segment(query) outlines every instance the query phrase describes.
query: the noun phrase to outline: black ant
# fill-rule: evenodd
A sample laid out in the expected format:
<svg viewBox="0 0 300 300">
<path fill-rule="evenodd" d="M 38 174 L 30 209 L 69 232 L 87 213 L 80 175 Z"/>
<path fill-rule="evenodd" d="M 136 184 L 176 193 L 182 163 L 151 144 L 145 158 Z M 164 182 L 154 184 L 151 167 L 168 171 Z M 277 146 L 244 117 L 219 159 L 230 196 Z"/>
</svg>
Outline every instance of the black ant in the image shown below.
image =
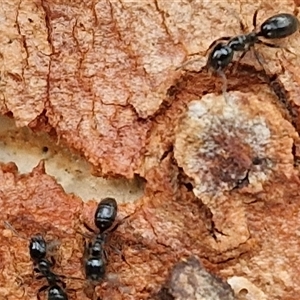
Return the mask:
<svg viewBox="0 0 300 300">
<path fill-rule="evenodd" d="M 46 278 L 48 285 L 46 285 L 40 288 L 37 295 L 38 300 L 40 300 L 40 293 L 48 289 L 48 300 L 68 300 L 68 297 L 64 289 L 66 288 L 66 284 L 61 279 L 62 275 L 58 275 L 52 272 L 51 269 L 53 267 L 54 263 L 53 263 L 48 260 L 44 258 L 44 259 L 39 260 L 37 267 L 38 265 L 38 267 L 34 269 L 37 273 L 41 273 L 41 275 L 36 277 L 37 280 L 44 278 Z M 62 287 L 58 284 L 61 283 Z"/>
<path fill-rule="evenodd" d="M 94 223 L 99 230 L 94 239 L 85 246 L 85 273 L 87 279 L 95 282 L 103 279 L 105 275 L 106 265 L 107 260 L 108 260 L 106 251 L 104 247 L 106 239 L 108 233 L 104 232 L 111 227 L 114 222 L 116 218 L 118 209 L 116 200 L 113 198 L 106 198 L 101 200 L 97 207 L 94 217 Z M 84 223 L 85 227 L 91 232 L 95 233 L 95 231 L 88 226 L 88 225 Z M 119 224 L 117 224 L 110 232 L 116 230 Z"/>
<path fill-rule="evenodd" d="M 262 37 L 268 39 L 278 39 L 287 37 L 295 33 L 299 28 L 299 20 L 294 15 L 286 13 L 281 13 L 273 16 L 264 21 L 260 27 L 259 32 L 255 32 L 257 25 L 257 18 L 258 10 L 256 10 L 253 16 L 253 24 L 254 30 L 247 34 L 238 35 L 234 37 L 223 37 L 216 40 L 209 46 L 208 51 L 213 48 L 208 57 L 206 67 L 218 73 L 222 78 L 224 83 L 222 88 L 224 96 L 226 95 L 227 85 L 226 77 L 223 71 L 233 60 L 234 52 L 243 52 L 239 59 L 239 61 L 244 57 L 247 52 L 257 44 L 263 44 L 269 47 L 276 48 L 281 48 L 280 46 L 263 41 L 258 38 Z M 253 52 L 260 65 L 264 68 L 262 63 L 256 51 Z M 243 24 L 241 23 L 242 30 L 244 30 Z M 226 43 L 218 41 L 229 41 Z"/>
<path fill-rule="evenodd" d="M 270 47 L 277 48 L 281 48 L 280 46 L 260 40 L 259 37 L 262 37 L 266 39 L 279 39 L 287 37 L 295 33 L 299 28 L 299 21 L 293 14 L 283 13 L 277 14 L 264 21 L 260 27 L 260 32 L 255 32 L 258 10 L 256 10 L 253 16 L 253 24 L 254 30 L 248 34 L 238 35 L 234 37 L 223 37 L 216 40 L 209 46 L 208 50 L 213 49 L 210 53 L 206 65 L 213 70 L 220 73 L 225 68 L 232 62 L 234 53 L 236 51 L 242 51 L 243 53 L 240 58 L 241 60 L 249 49 L 253 47 L 256 44 L 263 44 Z M 229 43 L 217 43 L 222 40 Z M 261 63 L 256 54 L 257 60 Z"/>
<path fill-rule="evenodd" d="M 38 234 L 30 238 L 29 249 L 30 256 L 35 265 L 34 270 L 36 273 L 40 273 L 42 275 L 37 276 L 36 279 L 40 279 L 45 278 L 49 284 L 42 287 L 38 290 L 37 296 L 38 300 L 40 300 L 40 293 L 48 289 L 48 293 L 47 300 L 68 300 L 68 296 L 64 290 L 66 288 L 66 284 L 60 279 L 65 277 L 64 276 L 55 274 L 51 270 L 55 263 L 53 256 L 50 261 L 45 257 L 48 253 L 48 247 L 46 242 L 42 235 Z M 13 227 L 10 223 L 4 222 L 6 227 L 13 231 L 15 234 L 23 239 L 27 239 L 19 235 L 17 231 Z"/>
</svg>

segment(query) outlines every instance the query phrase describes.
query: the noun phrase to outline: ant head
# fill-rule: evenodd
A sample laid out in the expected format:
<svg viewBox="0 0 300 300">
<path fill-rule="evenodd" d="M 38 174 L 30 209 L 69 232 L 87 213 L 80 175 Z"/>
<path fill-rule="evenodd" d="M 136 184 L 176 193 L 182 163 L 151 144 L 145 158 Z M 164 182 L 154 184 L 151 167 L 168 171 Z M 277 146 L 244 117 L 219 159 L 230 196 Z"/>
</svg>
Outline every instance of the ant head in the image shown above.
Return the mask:
<svg viewBox="0 0 300 300">
<path fill-rule="evenodd" d="M 207 67 L 217 72 L 224 69 L 226 67 L 232 62 L 234 52 L 230 47 L 223 43 L 218 43 L 209 54 L 207 62 Z"/>
<path fill-rule="evenodd" d="M 45 257 L 46 255 L 47 250 L 47 246 L 45 241 L 43 237 L 40 235 L 36 235 L 31 238 L 29 246 L 30 257 L 34 260 L 39 260 Z"/>
</svg>

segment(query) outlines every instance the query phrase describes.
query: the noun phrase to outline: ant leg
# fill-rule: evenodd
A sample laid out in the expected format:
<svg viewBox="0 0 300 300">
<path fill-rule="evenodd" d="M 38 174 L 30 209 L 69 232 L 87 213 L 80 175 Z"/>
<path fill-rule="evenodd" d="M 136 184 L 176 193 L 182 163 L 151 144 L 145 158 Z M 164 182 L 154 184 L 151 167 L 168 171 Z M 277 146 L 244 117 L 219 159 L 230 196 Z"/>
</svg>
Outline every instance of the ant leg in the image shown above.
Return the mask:
<svg viewBox="0 0 300 300">
<path fill-rule="evenodd" d="M 62 244 L 57 240 L 52 240 L 54 241 L 47 242 L 47 251 L 52 252 Z"/>
<path fill-rule="evenodd" d="M 237 61 L 234 63 L 234 67 L 232 73 L 235 74 L 240 63 L 240 62 L 244 57 L 248 51 L 248 50 L 244 51 L 243 52 Z"/>
<path fill-rule="evenodd" d="M 76 231 L 76 233 L 77 233 L 84 237 L 85 238 L 90 239 L 94 236 L 93 235 L 85 233 L 79 232 L 81 231 Z M 94 233 L 95 235 L 95 232 Z"/>
<path fill-rule="evenodd" d="M 237 13 L 235 12 L 233 13 L 236 18 L 237 19 L 239 20 L 241 32 L 246 33 L 248 28 L 247 27 L 243 22 L 242 19 L 241 19 L 239 14 L 235 14 Z M 240 13 L 241 15 L 241 10 Z"/>
<path fill-rule="evenodd" d="M 242 32 L 245 33 L 246 31 L 246 27 L 242 21 L 240 19 L 240 27 Z"/>
<path fill-rule="evenodd" d="M 226 37 L 219 38 L 212 42 L 205 52 L 204 52 L 203 56 L 206 56 L 210 49 L 215 46 L 218 42 L 223 40 L 224 41 L 228 41 L 233 37 L 228 37 L 230 36 Z M 199 58 L 195 58 L 197 59 L 194 59 L 187 61 L 178 67 L 177 66 L 175 70 L 178 70 L 194 62 L 199 61 Z M 197 54 L 196 52 L 195 54 Z M 191 56 L 190 54 L 189 56 Z"/>
<path fill-rule="evenodd" d="M 130 265 L 127 261 L 123 253 L 118 249 L 114 246 L 110 245 L 110 246 L 116 253 L 120 255 L 123 261 L 130 266 Z"/>
<path fill-rule="evenodd" d="M 61 283 L 61 284 L 64 290 L 66 288 L 66 284 L 62 279 L 58 278 L 64 275 L 57 275 L 56 278 L 57 276 L 56 281 L 57 283 Z"/>
<path fill-rule="evenodd" d="M 261 56 L 259 55 L 258 50 L 257 52 L 253 46 L 253 50 L 252 50 L 256 59 L 261 67 L 265 73 L 267 73 L 265 68 L 264 66 L 265 62 Z"/>
<path fill-rule="evenodd" d="M 38 273 L 42 273 L 41 272 L 36 266 L 33 270 L 34 270 L 34 272 Z"/>
<path fill-rule="evenodd" d="M 239 63 L 241 59 L 242 60 L 244 56 L 245 56 L 248 51 L 249 50 L 245 51 L 244 51 L 240 57 L 238 61 Z"/>
<path fill-rule="evenodd" d="M 253 17 L 253 22 L 252 20 L 253 24 L 254 29 L 256 29 L 257 25 L 257 17 L 259 9 L 256 9 L 254 14 Z"/>
<path fill-rule="evenodd" d="M 224 71 L 220 70 L 218 70 L 217 73 L 222 79 L 223 83 L 222 88 L 222 92 L 225 98 L 226 101 L 227 99 L 227 79 L 225 74 Z"/>
<path fill-rule="evenodd" d="M 84 281 L 85 279 L 77 277 L 69 276 L 64 276 L 65 279 L 77 280 Z M 67 288 L 69 289 L 67 290 L 73 290 L 71 289 Z M 58 275 L 61 276 L 63 275 Z"/>
<path fill-rule="evenodd" d="M 67 288 L 66 291 L 67 293 L 71 292 L 69 293 L 75 293 L 78 291 L 75 289 Z"/>
<path fill-rule="evenodd" d="M 262 41 L 263 40 L 257 40 L 256 44 L 257 43 L 258 44 L 262 44 L 272 48 L 280 48 L 285 49 L 285 48 L 279 45 L 274 44 Z"/>
<path fill-rule="evenodd" d="M 84 240 L 84 255 L 85 255 L 89 254 L 87 253 L 88 249 L 88 246 L 86 240 Z"/>
<path fill-rule="evenodd" d="M 94 230 L 90 227 L 84 222 L 83 224 L 87 230 L 93 233 L 95 233 L 95 230 Z"/>
<path fill-rule="evenodd" d="M 225 74 L 223 70 L 218 70 L 217 73 L 222 79 L 223 82 L 222 87 L 222 93 L 224 97 L 225 101 L 228 105 L 229 101 L 228 102 L 227 88 L 227 79 Z"/>
<path fill-rule="evenodd" d="M 209 50 L 215 46 L 221 41 L 223 40 L 224 41 L 228 41 L 233 37 L 225 36 L 227 37 L 222 37 L 217 39 L 213 41 L 207 49 L 204 55 L 206 56 Z"/>
<path fill-rule="evenodd" d="M 262 44 L 269 47 L 274 48 L 282 49 L 286 51 L 295 56 L 297 56 L 296 54 L 287 48 L 286 47 L 282 47 L 282 46 L 266 42 L 259 40 L 258 39 L 257 44 Z"/>
<path fill-rule="evenodd" d="M 66 283 L 65 282 L 61 280 L 60 282 L 64 290 L 66 287 Z"/>
<path fill-rule="evenodd" d="M 103 253 L 104 257 L 106 261 L 107 263 L 108 261 L 108 255 L 106 250 L 104 248 Z"/>
<path fill-rule="evenodd" d="M 265 62 L 264 63 L 263 59 L 255 49 L 254 47 L 252 48 L 256 59 L 261 67 L 266 74 L 268 72 L 264 66 Z M 287 49 L 278 45 L 273 44 L 269 43 L 259 40 L 258 39 L 257 44 L 261 44 L 274 48 L 279 48 L 284 49 L 291 53 L 295 55 L 294 53 Z"/>
<path fill-rule="evenodd" d="M 51 262 L 49 263 L 51 263 L 51 267 L 55 266 L 56 262 L 56 261 L 52 255 L 50 258 Z"/>
<path fill-rule="evenodd" d="M 46 285 L 42 287 L 38 290 L 37 297 L 38 300 L 41 300 L 40 295 L 40 293 L 44 291 L 50 287 Z"/>
<path fill-rule="evenodd" d="M 111 233 L 117 230 L 117 229 L 121 224 L 121 222 L 117 222 L 115 226 L 109 231 Z"/>
<path fill-rule="evenodd" d="M 228 11 L 230 15 L 234 16 L 235 19 L 239 21 L 241 31 L 244 33 L 247 33 L 248 32 L 248 28 L 243 22 L 240 16 L 242 15 L 241 7 L 241 5 L 238 13 L 236 9 L 230 9 L 226 8 Z"/>
<path fill-rule="evenodd" d="M 70 279 L 75 280 L 73 279 L 78 280 L 82 280 L 80 281 L 84 280 L 81 278 L 69 276 L 63 275 L 57 275 L 56 273 L 56 282 L 61 283 L 61 284 L 65 290 L 66 286 L 66 283 L 61 279 Z M 69 289 L 67 290 L 71 290 L 73 289 Z"/>
<path fill-rule="evenodd" d="M 110 230 L 109 229 L 109 233 L 111 233 L 115 231 L 118 227 L 124 223 L 126 219 L 130 218 L 133 214 L 130 214 L 128 215 L 121 220 L 122 221 L 117 222 L 115 226 Z"/>
<path fill-rule="evenodd" d="M 90 242 L 87 244 L 86 240 L 84 240 L 84 253 L 82 258 L 84 262 L 84 259 L 89 256 L 89 250 L 91 247 L 92 243 Z"/>
<path fill-rule="evenodd" d="M 45 278 L 45 276 L 44 275 L 40 275 L 36 277 L 36 280 L 39 280 Z"/>
</svg>

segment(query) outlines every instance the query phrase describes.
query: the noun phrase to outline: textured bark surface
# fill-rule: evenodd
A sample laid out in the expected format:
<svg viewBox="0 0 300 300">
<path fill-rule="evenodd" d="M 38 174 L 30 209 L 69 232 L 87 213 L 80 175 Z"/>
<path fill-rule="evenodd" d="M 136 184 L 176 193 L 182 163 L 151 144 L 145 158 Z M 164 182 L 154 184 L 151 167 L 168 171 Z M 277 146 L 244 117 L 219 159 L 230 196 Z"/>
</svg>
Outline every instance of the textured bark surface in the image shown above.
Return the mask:
<svg viewBox="0 0 300 300">
<path fill-rule="evenodd" d="M 254 1 L 159 1 L 71 1 L 24 1 L 3 1 L 0 9 L 1 23 L 0 51 L 1 55 L 0 110 L 2 114 L 12 114 L 18 126 L 28 125 L 35 130 L 55 132 L 57 139 L 86 157 L 98 174 L 131 177 L 138 174 L 147 180 L 144 196 L 137 203 L 120 206 L 119 219 L 131 213 L 130 218 L 112 234 L 109 243 L 122 250 L 128 265 L 113 250 L 109 254 L 107 278 L 96 287 L 95 294 L 104 299 L 152 299 L 167 296 L 159 294 L 175 264 L 192 255 L 198 256 L 204 268 L 214 276 L 218 276 L 230 283 L 237 299 L 298 300 L 300 291 L 299 224 L 300 205 L 299 156 L 299 97 L 300 33 L 278 42 L 292 52 L 261 46 L 255 47 L 264 62 L 262 68 L 250 51 L 235 67 L 226 70 L 228 95 L 222 94 L 222 79 L 207 72 L 205 52 L 212 41 L 223 36 L 233 36 L 241 33 L 240 20 L 245 24 L 247 32 L 252 30 L 252 16 L 258 7 Z M 13 165 L 1 165 L 0 184 L 1 221 L 9 220 L 22 235 L 29 236 L 44 229 L 47 238 L 61 241 L 57 270 L 68 276 L 83 278 L 82 269 L 83 237 L 75 232 L 85 219 L 91 226 L 96 203 L 92 201 L 84 204 L 74 196 L 65 194 L 55 180 L 44 173 L 42 164 L 27 175 L 19 175 Z M 32 278 L 32 266 L 28 254 L 27 243 L 0 225 L 2 285 L 0 295 L 3 299 L 34 299 L 40 283 Z M 296 2 L 288 0 L 261 1 L 257 23 L 261 24 L 266 18 L 280 12 L 297 13 Z M 90 299 L 84 293 L 86 282 L 78 280 L 66 282 L 75 291 L 70 293 L 70 299 Z M 192 299 L 200 299 L 197 292 Z M 180 299 L 180 295 L 171 295 L 175 299 Z"/>
<path fill-rule="evenodd" d="M 161 135 L 160 129 L 157 136 L 157 125 L 162 124 L 163 128 L 169 128 L 168 110 L 163 109 L 168 89 L 181 74 L 181 70 L 176 70 L 189 56 L 199 58 L 197 63 L 189 65 L 189 69 L 201 69 L 205 63 L 204 53 L 211 42 L 216 38 L 240 33 L 239 17 L 251 29 L 253 11 L 257 8 L 255 4 L 233 1 L 228 2 L 220 1 L 204 4 L 199 0 L 188 3 L 177 1 L 175 5 L 166 1 L 138 2 L 134 3 L 102 1 L 76 1 L 69 4 L 58 1 L 5 1 L 2 6 L 3 21 L 0 27 L 2 34 L 0 49 L 3 64 L 1 71 L 1 100 L 0 109 L 2 113 L 12 112 L 19 127 L 28 124 L 32 127 L 39 126 L 37 119 L 47 117 L 46 122 L 55 129 L 58 138 L 65 141 L 68 146 L 81 152 L 92 164 L 99 173 L 113 175 L 120 174 L 131 178 L 134 173 L 144 173 L 145 168 L 158 163 L 165 150 L 164 143 L 157 145 L 157 139 L 164 140 L 169 134 Z M 268 63 L 267 68 L 273 73 L 281 72 L 282 79 L 293 77 L 298 58 L 291 56 L 287 61 L 281 51 L 265 48 L 262 55 Z M 277 11 L 292 12 L 294 8 L 293 1 L 277 1 L 277 5 L 269 6 L 263 2 L 258 23 L 266 17 L 275 13 L 272 7 L 276 7 Z M 211 86 L 216 79 L 208 79 L 203 88 L 205 92 L 216 90 Z M 296 54 L 299 37 L 291 38 L 290 46 Z M 158 122 L 152 122 L 146 117 L 158 115 Z M 295 87 L 289 86 L 288 91 L 295 91 Z M 178 117 L 181 112 L 177 110 L 174 117 Z M 144 159 L 150 160 L 150 165 L 144 163 Z"/>
</svg>

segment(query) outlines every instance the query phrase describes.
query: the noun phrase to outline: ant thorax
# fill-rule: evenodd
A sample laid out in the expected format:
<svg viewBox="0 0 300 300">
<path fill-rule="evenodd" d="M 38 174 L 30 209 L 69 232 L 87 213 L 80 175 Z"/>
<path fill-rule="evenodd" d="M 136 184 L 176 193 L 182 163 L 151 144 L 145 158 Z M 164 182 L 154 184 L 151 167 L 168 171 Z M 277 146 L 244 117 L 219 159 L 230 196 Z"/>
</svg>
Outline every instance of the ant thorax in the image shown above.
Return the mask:
<svg viewBox="0 0 300 300">
<path fill-rule="evenodd" d="M 243 35 L 239 35 L 235 37 L 234 37 L 228 42 L 227 46 L 231 48 L 234 51 L 247 51 L 255 44 L 257 40 L 257 36 L 255 32 L 251 32 L 251 33 Z"/>
<path fill-rule="evenodd" d="M 91 244 L 89 250 L 89 254 L 92 256 L 98 257 L 102 256 L 104 247 L 105 240 L 105 236 L 104 238 L 103 234 L 98 234 L 95 238 L 93 242 Z"/>
</svg>

